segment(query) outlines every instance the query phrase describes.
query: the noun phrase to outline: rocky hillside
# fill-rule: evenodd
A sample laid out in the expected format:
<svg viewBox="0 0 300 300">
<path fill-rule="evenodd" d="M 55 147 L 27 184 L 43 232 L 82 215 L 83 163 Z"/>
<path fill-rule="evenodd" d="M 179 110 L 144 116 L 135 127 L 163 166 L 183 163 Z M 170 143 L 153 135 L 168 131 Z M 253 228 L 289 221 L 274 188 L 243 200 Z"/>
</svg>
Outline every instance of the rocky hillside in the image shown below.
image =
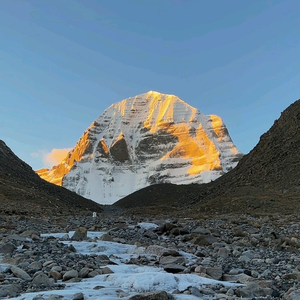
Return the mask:
<svg viewBox="0 0 300 300">
<path fill-rule="evenodd" d="M 186 209 L 180 210 L 180 214 L 197 214 L 203 212 L 211 212 L 215 213 L 232 212 L 269 213 L 275 212 L 284 213 L 292 213 L 300 209 L 300 154 L 299 150 L 300 142 L 300 99 L 286 109 L 274 123 L 270 130 L 261 136 L 259 143 L 250 153 L 242 158 L 236 168 L 209 184 L 177 186 L 171 185 L 160 185 L 141 190 L 121 200 L 114 205 L 129 208 L 145 206 L 150 207 L 157 212 L 166 208 L 158 208 L 159 203 L 165 203 L 169 210 L 178 211 L 178 207 Z"/>
<path fill-rule="evenodd" d="M 36 172 L 42 177 L 50 182 L 61 185 L 83 196 L 103 204 L 110 204 L 137 190 L 153 184 L 165 183 L 186 184 L 195 182 L 199 183 L 208 182 L 217 178 L 236 166 L 242 155 L 240 151 L 235 147 L 221 118 L 215 115 L 205 115 L 174 95 L 168 95 L 152 91 L 144 94 L 129 98 L 110 106 L 84 133 L 76 145 L 61 163 L 49 170 L 42 169 Z"/>
<path fill-rule="evenodd" d="M 93 211 L 101 211 L 100 206 L 94 202 L 86 199 L 66 189 L 47 182 L 39 177 L 32 169 L 32 168 L 23 161 L 18 158 L 4 142 L 0 139 L 0 214 L 27 214 L 34 215 L 39 214 L 41 215 L 80 214 Z"/>
</svg>

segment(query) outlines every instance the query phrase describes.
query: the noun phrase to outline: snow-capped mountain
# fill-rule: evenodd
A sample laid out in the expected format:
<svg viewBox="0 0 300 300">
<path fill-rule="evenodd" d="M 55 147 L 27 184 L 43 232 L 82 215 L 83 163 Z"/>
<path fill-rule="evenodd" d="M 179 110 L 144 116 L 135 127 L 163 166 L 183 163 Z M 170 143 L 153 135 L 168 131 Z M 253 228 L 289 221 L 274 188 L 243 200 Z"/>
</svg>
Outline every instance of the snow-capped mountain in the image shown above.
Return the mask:
<svg viewBox="0 0 300 300">
<path fill-rule="evenodd" d="M 84 133 L 75 146 L 61 163 L 49 170 L 45 169 L 37 171 L 40 176 L 48 181 L 64 187 L 94 201 L 104 204 L 111 204 L 123 197 L 137 190 L 152 184 L 169 182 L 177 184 L 200 183 L 210 182 L 236 166 L 242 154 L 234 145 L 221 118 L 215 115 L 204 115 L 174 95 L 168 95 L 150 91 L 150 92 L 126 99 L 109 107 Z"/>
</svg>

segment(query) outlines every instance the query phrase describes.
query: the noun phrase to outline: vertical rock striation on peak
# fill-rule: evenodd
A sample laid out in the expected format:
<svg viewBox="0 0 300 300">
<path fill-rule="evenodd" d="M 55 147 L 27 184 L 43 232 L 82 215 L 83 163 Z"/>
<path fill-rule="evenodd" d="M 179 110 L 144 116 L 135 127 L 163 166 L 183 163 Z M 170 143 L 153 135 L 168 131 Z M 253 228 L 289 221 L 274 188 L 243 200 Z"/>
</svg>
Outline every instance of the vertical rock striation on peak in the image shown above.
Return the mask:
<svg viewBox="0 0 300 300">
<path fill-rule="evenodd" d="M 221 118 L 214 115 L 204 115 L 174 95 L 168 95 L 150 91 L 150 92 L 126 99 L 109 107 L 84 133 L 76 145 L 62 162 L 50 170 L 43 169 L 36 172 L 43 178 L 102 204 L 111 204 L 123 197 L 137 190 L 152 184 L 163 183 L 187 184 L 192 183 L 204 183 L 215 179 L 234 167 L 242 156 L 241 152 L 235 147 Z"/>
</svg>

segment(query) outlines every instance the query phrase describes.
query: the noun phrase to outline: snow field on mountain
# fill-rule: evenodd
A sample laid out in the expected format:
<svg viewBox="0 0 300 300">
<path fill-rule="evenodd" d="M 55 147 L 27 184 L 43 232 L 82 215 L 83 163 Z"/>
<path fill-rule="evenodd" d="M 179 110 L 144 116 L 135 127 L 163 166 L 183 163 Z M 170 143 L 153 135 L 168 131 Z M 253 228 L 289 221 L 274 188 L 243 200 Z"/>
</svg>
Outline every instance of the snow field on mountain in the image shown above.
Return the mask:
<svg viewBox="0 0 300 300">
<path fill-rule="evenodd" d="M 242 154 L 234 145 L 221 118 L 215 115 L 205 115 L 174 95 L 167 95 L 151 91 L 150 92 L 126 99 L 109 107 L 92 124 L 84 133 L 75 146 L 61 163 L 48 172 L 44 170 L 39 173 L 42 178 L 56 183 L 60 181 L 64 187 L 80 195 L 93 200 L 101 204 L 112 204 L 122 198 L 138 190 L 153 184 L 160 183 L 186 184 L 195 183 L 205 183 L 215 180 L 229 170 L 235 167 Z"/>
</svg>

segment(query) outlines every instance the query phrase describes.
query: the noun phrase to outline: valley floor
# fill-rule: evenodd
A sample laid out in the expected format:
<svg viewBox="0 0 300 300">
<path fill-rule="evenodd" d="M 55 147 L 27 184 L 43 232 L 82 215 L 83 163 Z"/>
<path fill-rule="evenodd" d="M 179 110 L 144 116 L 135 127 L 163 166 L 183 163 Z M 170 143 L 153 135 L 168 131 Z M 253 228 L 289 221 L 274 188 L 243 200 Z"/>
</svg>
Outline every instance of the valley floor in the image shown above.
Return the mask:
<svg viewBox="0 0 300 300">
<path fill-rule="evenodd" d="M 111 207 L 105 207 L 104 212 L 96 216 L 56 217 L 0 216 L 0 298 L 9 298 L 17 300 L 94 299 L 129 299 L 133 300 L 166 299 L 188 300 L 199 299 L 272 298 L 299 299 L 300 293 L 300 253 L 299 224 L 300 216 L 288 216 L 270 215 L 266 216 L 236 215 L 222 215 L 211 218 L 207 217 L 199 219 L 166 217 L 144 217 L 137 215 L 128 215 L 124 211 Z M 87 237 L 83 229 L 72 239 L 73 234 L 79 228 L 87 229 Z"/>
</svg>

